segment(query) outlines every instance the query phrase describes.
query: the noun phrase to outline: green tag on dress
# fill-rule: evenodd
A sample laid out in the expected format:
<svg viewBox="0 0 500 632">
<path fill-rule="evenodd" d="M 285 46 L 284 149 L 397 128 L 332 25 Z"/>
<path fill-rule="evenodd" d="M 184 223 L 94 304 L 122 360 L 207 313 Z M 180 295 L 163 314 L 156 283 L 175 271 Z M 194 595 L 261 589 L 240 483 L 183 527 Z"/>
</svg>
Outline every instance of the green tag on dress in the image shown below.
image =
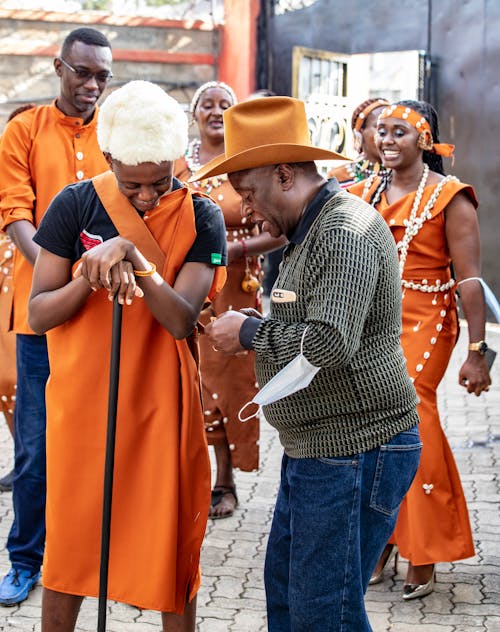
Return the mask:
<svg viewBox="0 0 500 632">
<path fill-rule="evenodd" d="M 222 258 L 220 253 L 211 253 L 211 263 L 215 265 L 220 265 L 222 261 Z"/>
</svg>

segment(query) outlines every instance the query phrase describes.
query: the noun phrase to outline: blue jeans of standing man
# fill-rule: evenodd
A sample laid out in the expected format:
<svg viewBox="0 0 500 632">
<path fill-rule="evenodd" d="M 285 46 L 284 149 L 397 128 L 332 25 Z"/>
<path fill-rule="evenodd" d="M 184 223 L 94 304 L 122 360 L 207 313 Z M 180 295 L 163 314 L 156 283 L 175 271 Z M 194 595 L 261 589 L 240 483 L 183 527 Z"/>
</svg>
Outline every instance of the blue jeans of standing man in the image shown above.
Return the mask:
<svg viewBox="0 0 500 632">
<path fill-rule="evenodd" d="M 14 413 L 14 439 L 15 459 L 13 487 L 14 520 L 6 543 L 13 568 L 39 572 L 42 562 L 45 539 L 46 462 L 45 441 L 46 419 L 45 388 L 49 373 L 46 336 L 17 334 L 16 340 L 17 378 L 16 403 Z"/>
<path fill-rule="evenodd" d="M 369 580 L 381 553 L 394 528 L 400 504 L 415 475 L 420 457 L 421 444 L 417 427 L 392 437 L 388 443 L 370 451 L 349 457 L 306 459 L 283 457 L 280 484 L 266 553 L 265 580 L 269 632 L 367 632 L 371 630 L 364 604 L 364 596 Z"/>
</svg>

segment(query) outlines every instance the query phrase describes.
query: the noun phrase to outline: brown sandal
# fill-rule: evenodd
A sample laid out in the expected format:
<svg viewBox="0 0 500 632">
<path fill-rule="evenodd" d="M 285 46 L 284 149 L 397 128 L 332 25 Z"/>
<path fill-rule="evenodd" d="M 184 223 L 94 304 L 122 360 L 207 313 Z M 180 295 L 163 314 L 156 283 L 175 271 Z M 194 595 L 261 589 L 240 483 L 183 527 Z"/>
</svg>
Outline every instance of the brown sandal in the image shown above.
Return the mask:
<svg viewBox="0 0 500 632">
<path fill-rule="evenodd" d="M 238 505 L 238 499 L 236 494 L 236 490 L 235 485 L 231 486 L 215 485 L 211 493 L 211 503 L 209 513 L 209 517 L 213 519 L 220 519 L 229 517 L 233 515 L 234 511 Z M 223 498 L 228 495 L 232 495 L 235 501 L 233 509 L 226 512 L 222 514 L 214 514 L 213 511 L 217 505 L 221 504 Z"/>
</svg>

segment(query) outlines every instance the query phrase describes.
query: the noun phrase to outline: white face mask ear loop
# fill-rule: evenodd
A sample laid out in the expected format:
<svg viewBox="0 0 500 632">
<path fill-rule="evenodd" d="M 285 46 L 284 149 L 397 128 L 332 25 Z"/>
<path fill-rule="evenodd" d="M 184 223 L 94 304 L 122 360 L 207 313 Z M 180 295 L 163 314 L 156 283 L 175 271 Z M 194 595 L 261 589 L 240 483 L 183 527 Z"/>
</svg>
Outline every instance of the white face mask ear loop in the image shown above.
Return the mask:
<svg viewBox="0 0 500 632">
<path fill-rule="evenodd" d="M 249 401 L 242 407 L 238 413 L 238 418 L 240 422 L 244 423 L 255 417 L 260 414 L 262 408 L 259 404 L 258 409 L 254 414 L 253 414 L 246 417 L 242 418 L 242 413 L 246 408 L 252 404 L 256 403 L 252 401 Z"/>
<path fill-rule="evenodd" d="M 303 348 L 305 336 L 309 325 L 307 325 L 303 332 L 301 339 L 300 350 L 300 354 L 303 355 Z"/>
</svg>

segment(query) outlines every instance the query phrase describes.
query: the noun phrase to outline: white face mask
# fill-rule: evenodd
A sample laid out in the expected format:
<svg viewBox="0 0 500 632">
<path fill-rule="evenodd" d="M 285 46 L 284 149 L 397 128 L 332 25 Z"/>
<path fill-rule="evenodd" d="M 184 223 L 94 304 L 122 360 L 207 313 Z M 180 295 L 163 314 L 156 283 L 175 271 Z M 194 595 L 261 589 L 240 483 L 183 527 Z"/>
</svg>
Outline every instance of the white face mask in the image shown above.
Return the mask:
<svg viewBox="0 0 500 632">
<path fill-rule="evenodd" d="M 251 401 L 246 403 L 241 409 L 238 414 L 239 420 L 243 422 L 247 421 L 255 416 L 260 410 L 262 405 L 267 405 L 294 393 L 307 387 L 320 369 L 320 368 L 311 364 L 303 354 L 303 348 L 304 338 L 307 330 L 307 326 L 302 334 L 300 354 L 291 361 L 282 369 L 263 387 L 259 390 Z M 253 403 L 259 406 L 259 411 L 249 416 L 242 418 L 242 412 Z"/>
</svg>

